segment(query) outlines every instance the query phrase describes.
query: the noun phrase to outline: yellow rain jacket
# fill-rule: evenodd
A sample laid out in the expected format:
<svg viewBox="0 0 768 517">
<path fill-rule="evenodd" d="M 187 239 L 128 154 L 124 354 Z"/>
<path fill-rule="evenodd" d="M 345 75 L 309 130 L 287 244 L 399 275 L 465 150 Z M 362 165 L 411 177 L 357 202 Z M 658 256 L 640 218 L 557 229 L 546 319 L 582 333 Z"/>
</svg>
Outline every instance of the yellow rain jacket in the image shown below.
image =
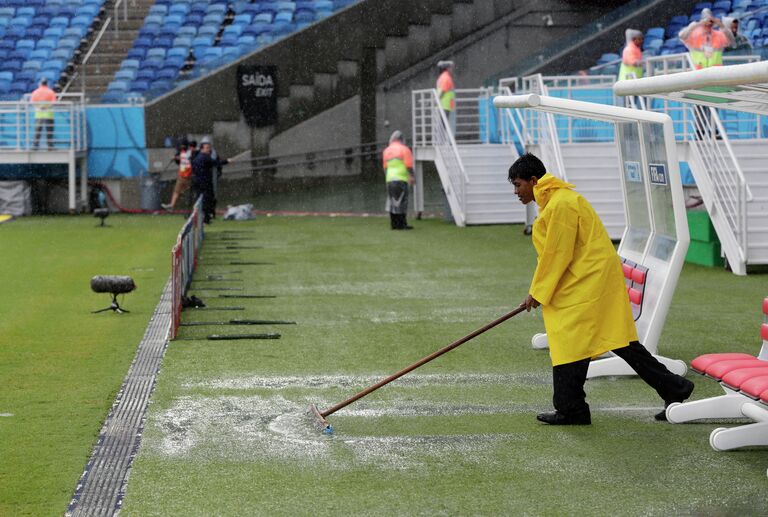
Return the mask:
<svg viewBox="0 0 768 517">
<path fill-rule="evenodd" d="M 621 348 L 638 339 L 625 284 L 619 257 L 602 223 L 590 204 L 567 183 L 547 173 L 534 185 L 534 197 L 541 210 L 533 225 L 533 242 L 538 255 L 538 262 L 529 293 L 541 303 L 553 366 L 596 357 L 610 350 Z"/>
</svg>

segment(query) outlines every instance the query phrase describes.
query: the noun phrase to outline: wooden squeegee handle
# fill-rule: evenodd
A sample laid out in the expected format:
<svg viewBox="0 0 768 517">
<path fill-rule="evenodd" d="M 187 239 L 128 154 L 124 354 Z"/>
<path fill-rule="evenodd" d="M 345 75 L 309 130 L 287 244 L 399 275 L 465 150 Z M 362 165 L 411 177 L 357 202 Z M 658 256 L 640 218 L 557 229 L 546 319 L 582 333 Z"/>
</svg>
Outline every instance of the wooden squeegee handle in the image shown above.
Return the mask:
<svg viewBox="0 0 768 517">
<path fill-rule="evenodd" d="M 320 413 L 320 415 L 324 418 L 334 413 L 361 398 L 367 395 L 402 376 L 440 356 L 498 325 L 520 313 L 526 310 L 525 305 L 521 305 L 512 311 L 500 317 L 480 328 L 429 355 L 409 366 L 365 389 L 353 396 Z"/>
</svg>

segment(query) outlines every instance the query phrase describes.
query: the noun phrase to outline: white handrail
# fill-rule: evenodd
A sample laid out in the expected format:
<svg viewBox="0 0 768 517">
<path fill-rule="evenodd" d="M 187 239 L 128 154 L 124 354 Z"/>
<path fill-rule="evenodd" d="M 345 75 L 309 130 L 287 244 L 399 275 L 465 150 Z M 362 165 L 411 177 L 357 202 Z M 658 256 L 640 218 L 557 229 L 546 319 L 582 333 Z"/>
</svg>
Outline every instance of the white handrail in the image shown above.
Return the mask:
<svg viewBox="0 0 768 517">
<path fill-rule="evenodd" d="M 469 177 L 467 175 L 460 156 L 453 131 L 450 130 L 451 126 L 445 111 L 440 107 L 439 96 L 437 90 L 433 88 L 432 92 L 433 96 L 432 101 L 433 109 L 433 113 L 436 113 L 443 125 L 442 127 L 447 137 L 449 147 L 454 160 L 458 167 L 462 177 L 466 183 L 470 183 Z M 433 127 L 433 132 L 439 128 Z"/>
<path fill-rule="evenodd" d="M 128 16 L 127 5 L 127 1 L 123 0 L 117 0 L 114 6 L 113 13 L 113 17 L 115 21 L 114 30 L 116 36 L 119 32 L 119 8 L 122 4 L 123 10 L 123 21 L 127 20 Z M 131 3 L 135 7 L 135 0 Z"/>
</svg>

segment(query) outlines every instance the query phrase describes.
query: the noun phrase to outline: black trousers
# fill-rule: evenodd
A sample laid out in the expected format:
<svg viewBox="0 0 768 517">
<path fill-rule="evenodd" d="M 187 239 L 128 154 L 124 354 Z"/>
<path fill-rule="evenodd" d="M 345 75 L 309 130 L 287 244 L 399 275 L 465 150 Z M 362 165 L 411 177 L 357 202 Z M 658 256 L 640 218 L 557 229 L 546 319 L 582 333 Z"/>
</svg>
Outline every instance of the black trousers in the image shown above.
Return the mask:
<svg viewBox="0 0 768 517">
<path fill-rule="evenodd" d="M 197 185 L 193 184 L 192 192 L 194 201 L 202 194 L 203 198 L 202 205 L 205 223 L 210 223 L 211 219 L 215 217 L 215 203 L 216 203 L 214 190 L 212 185 Z"/>
<path fill-rule="evenodd" d="M 682 377 L 671 372 L 651 354 L 638 341 L 633 341 L 627 346 L 611 351 L 625 361 L 637 373 L 639 377 L 655 390 L 662 399 L 666 402 L 681 400 L 686 393 L 689 383 Z M 586 395 L 584 389 L 590 358 L 553 367 L 553 385 L 554 389 L 553 402 L 554 408 L 559 412 L 569 416 L 579 416 L 589 413 L 589 406 L 586 402 Z"/>
<path fill-rule="evenodd" d="M 36 121 L 35 136 L 33 145 L 34 149 L 38 147 L 42 130 L 45 129 L 47 137 L 47 144 L 49 147 L 53 147 L 53 141 L 54 119 L 42 118 L 38 118 Z"/>
</svg>

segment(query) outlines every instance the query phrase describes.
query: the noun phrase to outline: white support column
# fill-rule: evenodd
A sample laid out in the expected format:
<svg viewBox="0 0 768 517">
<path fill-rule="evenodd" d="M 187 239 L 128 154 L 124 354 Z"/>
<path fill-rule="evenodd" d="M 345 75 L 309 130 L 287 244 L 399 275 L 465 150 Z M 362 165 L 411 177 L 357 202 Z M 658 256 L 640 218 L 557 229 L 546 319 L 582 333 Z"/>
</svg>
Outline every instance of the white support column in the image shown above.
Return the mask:
<svg viewBox="0 0 768 517">
<path fill-rule="evenodd" d="M 87 155 L 85 155 L 80 158 L 80 205 L 83 210 L 87 210 L 88 202 L 88 178 Z"/>
<path fill-rule="evenodd" d="M 68 163 L 68 208 L 70 213 L 76 213 L 76 163 L 74 151 L 70 151 Z"/>
<path fill-rule="evenodd" d="M 423 162 L 419 160 L 414 160 L 414 171 L 415 183 L 413 186 L 413 209 L 417 216 L 421 214 L 424 210 L 424 194 L 423 171 Z"/>
</svg>

